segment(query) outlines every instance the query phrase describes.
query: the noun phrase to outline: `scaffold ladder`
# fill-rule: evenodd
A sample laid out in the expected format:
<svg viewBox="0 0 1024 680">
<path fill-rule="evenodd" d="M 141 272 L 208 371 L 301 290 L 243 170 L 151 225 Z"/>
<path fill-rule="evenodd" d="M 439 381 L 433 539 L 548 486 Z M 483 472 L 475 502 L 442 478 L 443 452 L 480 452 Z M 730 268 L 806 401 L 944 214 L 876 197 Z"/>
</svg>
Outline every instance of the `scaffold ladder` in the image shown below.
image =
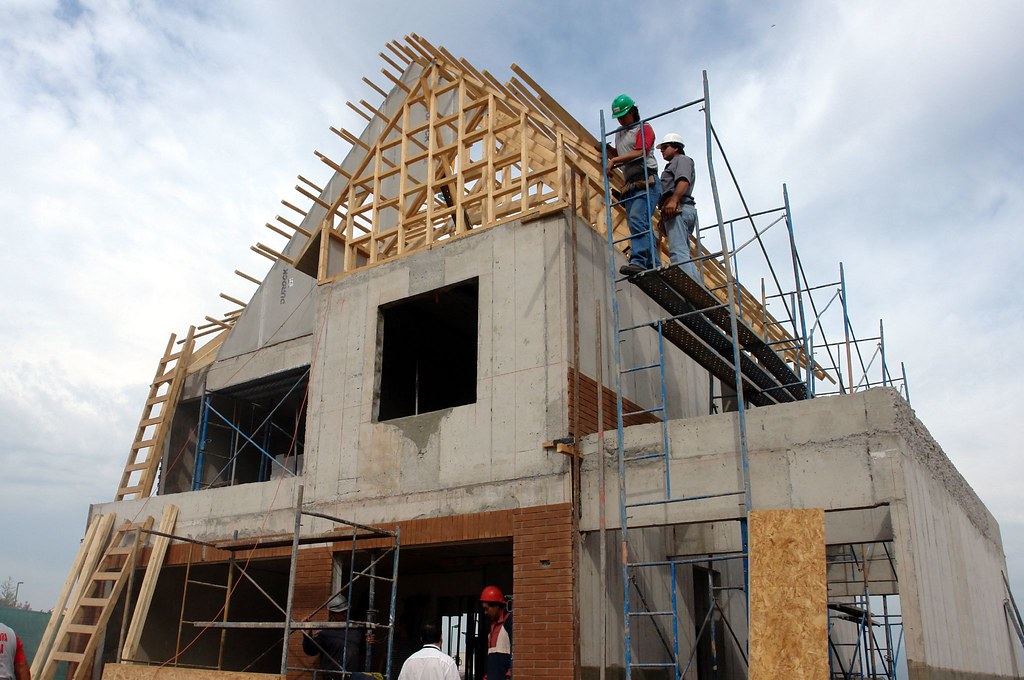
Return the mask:
<svg viewBox="0 0 1024 680">
<path fill-rule="evenodd" d="M 742 559 L 746 594 L 748 537 L 747 520 L 751 506 L 745 413 L 747 396 L 757 403 L 775 403 L 806 398 L 801 379 L 794 376 L 776 354 L 737 320 L 737 283 L 734 277 L 712 159 L 712 131 L 707 73 L 703 75 L 704 97 L 641 121 L 637 125 L 691 106 L 703 105 L 707 141 L 708 169 L 722 247 L 720 258 L 728 298 L 724 305 L 676 263 L 620 279 L 614 262 L 621 243 L 636 237 L 647 238 L 656 262 L 658 251 L 654 228 L 617 240 L 612 229 L 612 209 L 627 201 L 612 201 L 611 180 L 605 175 L 606 223 L 608 227 L 609 274 L 615 342 L 617 427 L 623 597 L 624 666 L 626 680 L 638 669 L 643 673 L 673 669 L 673 677 L 682 677 L 694 655 L 684 661 L 679 650 L 679 610 L 675 589 L 677 568 L 710 561 L 708 557 L 696 559 L 635 560 L 630 544 L 630 511 L 643 506 L 674 504 L 730 496 L 742 498 L 743 511 L 740 520 L 741 552 L 712 559 Z M 666 338 L 689 355 L 724 383 L 734 385 L 738 407 L 737 417 L 741 455 L 742 489 L 680 495 L 672 489 L 664 345 Z M 668 312 L 668 316 L 623 327 L 620 321 L 618 298 L 626 281 L 643 291 Z M 626 456 L 623 438 L 625 419 L 646 414 L 658 415 L 661 426 L 661 449 Z M 656 500 L 630 502 L 627 473 L 632 463 L 650 459 L 662 459 L 661 487 Z M 652 407 L 628 412 L 624 410 L 623 377 L 635 373 L 657 371 L 661 401 Z M 650 327 L 657 335 L 657 360 L 638 366 L 624 366 L 621 347 L 630 337 Z M 632 628 L 634 621 L 651 620 L 666 652 L 660 659 L 634 659 Z M 671 596 L 670 610 L 648 606 L 649 600 L 641 589 L 639 575 L 653 571 L 662 573 Z M 602 141 L 615 131 L 607 132 L 604 111 L 600 112 Z M 671 634 L 667 635 L 658 622 L 671 619 Z M 602 143 L 602 167 L 607 167 L 607 146 Z M 741 344 L 757 361 L 741 351 Z"/>
</svg>

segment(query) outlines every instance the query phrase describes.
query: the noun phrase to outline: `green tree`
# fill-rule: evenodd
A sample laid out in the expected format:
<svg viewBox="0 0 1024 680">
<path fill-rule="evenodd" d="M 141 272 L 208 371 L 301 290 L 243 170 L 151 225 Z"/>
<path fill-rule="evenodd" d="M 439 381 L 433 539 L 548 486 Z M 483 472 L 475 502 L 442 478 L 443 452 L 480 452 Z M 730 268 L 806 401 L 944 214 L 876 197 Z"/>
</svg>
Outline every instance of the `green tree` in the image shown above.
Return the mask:
<svg viewBox="0 0 1024 680">
<path fill-rule="evenodd" d="M 20 602 L 17 600 L 18 586 L 13 577 L 9 577 L 0 584 L 0 606 L 27 610 L 31 609 L 31 605 L 26 602 Z"/>
</svg>

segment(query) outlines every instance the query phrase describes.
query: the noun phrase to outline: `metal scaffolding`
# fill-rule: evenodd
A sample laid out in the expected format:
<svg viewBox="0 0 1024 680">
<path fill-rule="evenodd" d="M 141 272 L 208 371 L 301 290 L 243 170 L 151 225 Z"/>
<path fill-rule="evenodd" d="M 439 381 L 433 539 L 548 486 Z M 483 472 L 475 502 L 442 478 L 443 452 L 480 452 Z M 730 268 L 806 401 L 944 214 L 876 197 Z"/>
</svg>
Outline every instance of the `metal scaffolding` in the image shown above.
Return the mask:
<svg viewBox="0 0 1024 680">
<path fill-rule="evenodd" d="M 890 542 L 837 546 L 840 550 L 828 561 L 830 568 L 837 569 L 842 576 L 829 580 L 841 592 L 829 595 L 828 616 L 830 677 L 837 680 L 876 679 L 895 680 L 902 667 L 902 678 L 906 672 L 906 661 L 901 655 L 903 648 L 903 623 L 898 594 L 890 592 L 891 587 L 880 593 L 872 593 L 871 562 L 877 559 L 896 584 L 898 580 Z M 844 633 L 838 629 L 847 623 Z"/>
<path fill-rule="evenodd" d="M 212 543 L 152 530 L 142 532 L 166 537 L 188 544 L 188 549 L 174 651 L 172 658 L 156 665 L 179 667 L 182 654 L 207 631 L 220 630 L 216 664 L 187 666 L 224 671 L 224 651 L 227 630 L 282 630 L 282 636 L 263 650 L 253 650 L 253 658 L 242 671 L 246 671 L 281 644 L 280 673 L 283 678 L 291 671 L 311 674 L 314 680 L 322 673 L 318 669 L 289 665 L 290 639 L 293 631 L 312 631 L 331 628 L 358 629 L 384 635 L 386 658 L 383 676 L 386 680 L 390 678 L 397 595 L 400 543 L 400 531 L 365 525 L 303 508 L 303 486 L 297 487 L 293 536 Z M 334 591 L 305 617 L 299 620 L 294 618 L 295 589 L 300 545 L 336 544 L 349 542 L 349 567 L 347 576 Z M 249 562 L 253 551 L 290 547 L 288 582 L 285 601 L 283 605 L 249 574 Z M 257 590 L 282 618 L 274 621 L 230 621 L 233 594 L 243 580 Z M 364 584 L 368 593 L 369 603 L 366 620 L 311 621 L 337 594 L 344 594 L 352 602 L 354 592 Z M 192 578 L 193 552 L 195 547 L 229 551 L 230 555 L 225 583 L 216 583 Z M 185 613 L 190 587 L 224 591 L 224 599 L 215 621 L 187 621 Z M 369 672 L 373 665 L 372 646 L 368 644 L 363 668 L 351 668 L 353 661 L 344 657 L 336 660 L 310 636 L 313 645 L 341 671 L 330 671 L 330 677 L 349 677 L 354 673 Z M 324 534 L 301 536 L 302 517 L 321 518 L 342 527 Z M 188 624 L 200 631 L 183 646 L 183 637 Z M 357 567 L 357 553 L 369 555 L 367 565 Z M 150 661 L 119 658 L 119 662 L 154 663 Z M 238 559 L 237 554 L 250 553 L 245 559 Z M 382 564 L 390 568 L 381 574 Z M 374 548 L 367 548 L 367 542 L 373 542 Z M 121 639 L 120 650 L 123 646 L 124 626 Z M 383 603 L 383 613 L 377 604 Z"/>
<path fill-rule="evenodd" d="M 611 292 L 615 366 L 623 602 L 622 615 L 625 677 L 629 680 L 637 668 L 647 673 L 672 669 L 676 678 L 687 676 L 696 658 L 702 655 L 710 677 L 718 677 L 723 640 L 746 667 L 746 646 L 727 617 L 723 599 L 740 592 L 748 618 L 748 518 L 752 503 L 745 413 L 748 408 L 852 392 L 880 385 L 893 387 L 910 402 L 905 368 L 894 378 L 889 367 L 881 321 L 878 336 L 859 338 L 852 327 L 845 272 L 840 262 L 838 282 L 811 284 L 797 247 L 788 187 L 783 184 L 781 206 L 752 212 L 712 121 L 710 89 L 705 71 L 702 97 L 636 122 L 637 126 L 672 115 L 699 110 L 702 114 L 710 189 L 716 224 L 696 229 L 690 254 L 699 274 L 695 277 L 676 262 L 662 264 L 658 235 L 654 226 L 624 238 L 607 229 L 609 280 Z M 738 487 L 730 489 L 703 489 L 682 495 L 670 474 L 669 408 L 666 381 L 666 341 L 676 346 L 709 372 L 709 412 L 736 411 L 739 455 Z M 668 559 L 644 560 L 633 539 L 642 529 L 630 527 L 631 513 L 641 507 L 696 502 L 734 496 L 740 505 L 738 524 L 739 549 L 728 553 L 673 556 Z M 675 585 L 682 569 L 707 569 L 707 605 L 700 621 L 694 620 L 692 649 L 681 650 L 682 623 Z M 626 454 L 623 433 L 626 421 L 654 417 L 661 423 L 659 450 Z M 667 314 L 622 325 L 618 299 L 630 285 L 650 297 Z M 634 500 L 631 494 L 631 464 L 656 458 L 662 471 L 657 499 Z M 656 262 L 653 269 L 619 277 L 615 259 L 637 238 L 646 239 Z M 623 377 L 634 374 L 652 374 L 656 403 L 628 406 L 623 395 Z M 626 366 L 621 348 L 641 334 L 654 332 L 657 359 Z M 642 199 L 617 192 L 614 180 L 605 175 L 605 224 L 614 224 L 613 211 L 633 200 L 646 200 L 648 215 L 654 213 L 650 192 Z M 726 220 L 714 165 L 724 163 L 741 216 Z M 742 585 L 716 585 L 714 568 L 724 563 L 739 564 Z M 660 643 L 641 654 L 633 631 L 640 623 L 653 628 Z M 642 584 L 659 580 L 667 594 L 667 606 L 655 606 Z M 738 282 L 740 268 L 760 278 L 760 298 Z M 786 228 L 782 246 L 768 239 L 770 229 L 782 223 Z M 883 615 L 889 651 L 893 648 L 889 630 L 899 615 Z M 601 111 L 601 140 L 606 140 L 617 131 L 609 130 Z M 608 146 L 602 143 L 602 167 L 608 167 Z M 792 269 L 792 282 L 784 285 L 781 272 Z M 870 658 L 877 662 L 880 645 L 872 645 Z M 748 237 L 736 233 L 745 224 L 752 230 Z M 833 342 L 825 333 L 838 333 L 843 339 Z M 772 263 L 779 257 L 789 260 L 783 267 Z M 782 309 L 777 315 L 769 312 L 769 305 Z"/>
<path fill-rule="evenodd" d="M 308 381 L 309 371 L 308 367 L 291 382 L 288 388 L 269 408 L 245 397 L 203 392 L 200 401 L 200 415 L 192 482 L 192 490 L 239 483 L 237 469 L 240 461 L 253 456 L 257 456 L 258 466 L 254 481 L 266 481 L 273 478 L 275 473 L 285 476 L 294 476 L 299 470 L 298 465 L 303 452 L 301 433 L 302 412 L 296 413 L 293 423 L 287 423 L 293 430 L 287 431 L 274 418 L 293 394 L 298 394 Z M 223 431 L 229 439 L 228 451 L 222 455 L 213 477 L 204 478 L 204 466 L 212 456 L 208 449 L 212 439 L 211 429 Z M 215 407 L 213 403 L 214 396 L 231 400 L 231 412 Z M 256 423 L 250 428 L 241 427 L 241 410 Z M 275 439 L 288 443 L 286 451 L 277 451 L 272 443 Z"/>
</svg>

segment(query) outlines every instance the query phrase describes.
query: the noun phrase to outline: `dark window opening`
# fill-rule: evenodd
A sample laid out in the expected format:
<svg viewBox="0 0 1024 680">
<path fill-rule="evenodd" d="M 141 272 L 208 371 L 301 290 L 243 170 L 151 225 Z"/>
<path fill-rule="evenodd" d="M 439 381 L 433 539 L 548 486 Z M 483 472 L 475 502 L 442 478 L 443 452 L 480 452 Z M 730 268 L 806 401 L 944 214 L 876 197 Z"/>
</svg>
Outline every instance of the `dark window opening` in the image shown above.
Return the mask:
<svg viewBox="0 0 1024 680">
<path fill-rule="evenodd" d="M 478 323 L 478 280 L 474 279 L 383 306 L 379 310 L 379 375 L 378 420 L 383 421 L 476 402 Z"/>
<path fill-rule="evenodd" d="M 162 468 L 160 490 L 162 494 L 272 480 L 282 476 L 293 476 L 302 472 L 307 399 L 308 367 L 303 367 L 207 394 L 202 399 L 183 402 L 176 410 L 169 447 Z"/>
<path fill-rule="evenodd" d="M 729 676 L 729 650 L 726 646 L 726 632 L 721 612 L 717 600 L 720 596 L 722 583 L 721 574 L 715 570 L 693 566 L 694 624 L 696 629 L 704 628 L 704 633 L 697 642 L 696 657 L 697 675 L 700 679 Z M 710 633 L 711 629 L 715 631 L 714 639 Z"/>
<path fill-rule="evenodd" d="M 441 624 L 443 651 L 456 659 L 464 680 L 482 680 L 485 670 L 489 625 L 481 610 L 479 596 L 485 585 L 497 585 L 507 597 L 513 595 L 512 540 L 458 543 L 401 549 L 391 661 L 391 678 L 398 677 L 405 660 L 422 647 L 417 637 L 422 624 L 430 622 Z M 350 601 L 358 618 L 367 606 L 367 585 L 357 588 Z M 345 575 L 349 573 L 350 554 L 338 552 L 336 556 L 335 570 Z M 374 657 L 381 656 L 371 670 L 383 672 L 386 661 L 386 640 Z M 387 603 L 387 589 L 377 584 L 376 607 L 381 610 Z M 387 557 L 377 565 L 377 574 L 390 574 L 392 562 Z M 356 568 L 365 570 L 372 555 L 357 553 Z"/>
</svg>

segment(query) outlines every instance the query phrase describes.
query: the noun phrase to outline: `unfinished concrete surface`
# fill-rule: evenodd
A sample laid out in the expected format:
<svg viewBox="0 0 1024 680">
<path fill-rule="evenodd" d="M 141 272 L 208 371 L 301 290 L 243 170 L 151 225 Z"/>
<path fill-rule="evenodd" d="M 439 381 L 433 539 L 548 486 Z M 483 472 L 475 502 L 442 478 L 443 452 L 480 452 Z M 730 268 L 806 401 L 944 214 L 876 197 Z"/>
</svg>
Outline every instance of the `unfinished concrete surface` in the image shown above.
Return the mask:
<svg viewBox="0 0 1024 680">
<path fill-rule="evenodd" d="M 826 545 L 892 543 L 897 583 L 878 555 L 869 570 L 872 593 L 899 593 L 903 618 L 907 661 L 912 678 L 969 678 L 1018 677 L 1022 669 L 1019 645 L 1003 612 L 1005 558 L 995 520 L 902 399 L 889 389 L 878 388 L 850 395 L 755 409 L 747 413 L 753 509 L 822 508 L 826 511 Z M 670 422 L 671 479 L 695 492 L 714 493 L 736 488 L 738 458 L 735 413 Z M 740 548 L 738 527 L 729 522 L 742 516 L 742 508 L 733 497 L 700 502 L 634 509 L 630 526 L 648 525 L 662 541 L 673 541 L 654 553 L 662 558 L 724 554 Z M 599 523 L 598 453 L 596 436 L 585 442 L 583 529 L 586 534 L 583 579 L 584 598 L 595 602 L 601 585 L 596 573 L 599 553 L 593 545 Z M 630 476 L 632 499 L 653 499 L 663 473 L 656 462 L 645 462 L 648 472 Z M 646 424 L 626 429 L 624 443 L 628 453 L 656 448 L 661 428 Z M 830 597 L 854 592 L 833 567 L 830 577 Z M 593 665 L 599 648 L 584 644 L 584 665 Z M 608 528 L 618 527 L 617 507 L 612 506 L 606 517 Z M 611 435 L 606 440 L 605 462 L 615 441 Z M 601 639 L 592 630 L 583 636 L 584 641 Z M 683 635 L 694 636 L 692 619 Z M 621 630 L 621 614 L 610 622 Z M 621 647 L 610 656 L 621 657 Z M 686 597 L 685 586 L 676 595 Z"/>
<path fill-rule="evenodd" d="M 543 443 L 567 435 L 572 318 L 568 253 L 573 229 L 565 213 L 524 224 L 514 222 L 354 274 L 314 289 L 316 334 L 267 344 L 255 351 L 220 359 L 190 381 L 184 399 L 195 399 L 202 391 L 215 392 L 311 365 L 302 485 L 307 506 L 361 523 L 376 523 L 568 502 L 568 457 L 543 448 Z M 479 289 L 476 400 L 471 404 L 385 421 L 379 421 L 381 306 L 466 281 L 476 281 Z M 96 512 L 118 511 L 124 517 L 144 506 L 153 513 L 168 502 L 180 505 L 179 534 L 207 540 L 291 531 L 297 477 L 277 480 L 193 491 L 94 507 Z M 577 223 L 581 310 L 607 305 L 607 287 L 601 285 L 607 266 L 607 249 L 599 234 Z M 676 348 L 667 350 L 676 415 L 686 417 L 707 413 L 707 373 Z M 178 462 L 165 467 L 190 479 L 194 457 L 185 436 L 196 425 L 198 407 L 179 412 L 169 450 Z M 582 374 L 596 375 L 595 314 L 579 314 Z M 640 404 L 652 403 L 659 384 L 650 376 L 635 376 L 624 387 L 624 395 Z M 656 341 L 646 336 L 629 347 L 632 362 L 651 361 L 657 353 Z M 654 314 L 652 302 L 639 294 L 622 306 L 624 315 Z M 230 334 L 261 333 L 259 325 L 239 324 Z M 605 351 L 602 374 L 612 375 L 614 360 Z M 325 530 L 329 523 L 313 523 L 311 530 Z"/>
</svg>

